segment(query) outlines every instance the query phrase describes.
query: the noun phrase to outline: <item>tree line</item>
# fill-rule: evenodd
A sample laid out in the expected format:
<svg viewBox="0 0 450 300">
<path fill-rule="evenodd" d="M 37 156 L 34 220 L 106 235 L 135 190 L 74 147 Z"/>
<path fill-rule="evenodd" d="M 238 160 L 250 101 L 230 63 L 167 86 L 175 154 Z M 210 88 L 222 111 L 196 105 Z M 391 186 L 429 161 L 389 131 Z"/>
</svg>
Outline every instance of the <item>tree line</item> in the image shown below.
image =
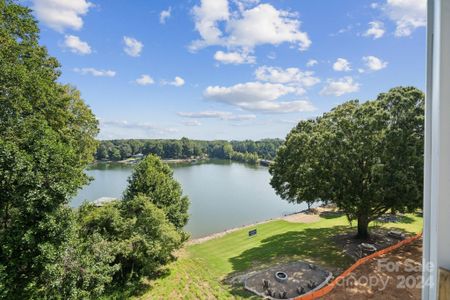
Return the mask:
<svg viewBox="0 0 450 300">
<path fill-rule="evenodd" d="M 173 252 L 182 246 L 189 236 L 182 228 L 187 224 L 189 199 L 183 195 L 180 185 L 173 179 L 172 169 L 155 156 L 149 155 L 135 167 L 122 201 L 115 201 L 99 207 L 93 204 L 85 203 L 78 209 L 69 208 L 69 202 L 89 179 L 83 170 L 93 161 L 98 145 L 96 138 L 99 130 L 97 119 L 74 87 L 59 83 L 61 73 L 58 61 L 49 55 L 45 47 L 39 45 L 39 28 L 29 9 L 11 0 L 0 0 L 0 191 L 0 299 L 97 299 L 109 292 L 138 283 L 142 277 L 152 277 L 160 275 L 165 265 L 175 259 Z"/>
<path fill-rule="evenodd" d="M 205 157 L 221 159 L 229 159 L 237 161 L 256 164 L 259 159 L 273 160 L 276 155 L 277 150 L 283 141 L 280 139 L 264 139 L 257 141 L 248 140 L 242 141 L 214 141 L 192 140 L 184 137 L 178 140 L 156 139 L 139 139 L 105 140 L 101 141 L 96 152 L 96 159 L 100 161 L 117 161 L 126 159 L 138 154 L 148 155 L 153 154 L 165 159 L 181 159 L 197 157 Z"/>
</svg>

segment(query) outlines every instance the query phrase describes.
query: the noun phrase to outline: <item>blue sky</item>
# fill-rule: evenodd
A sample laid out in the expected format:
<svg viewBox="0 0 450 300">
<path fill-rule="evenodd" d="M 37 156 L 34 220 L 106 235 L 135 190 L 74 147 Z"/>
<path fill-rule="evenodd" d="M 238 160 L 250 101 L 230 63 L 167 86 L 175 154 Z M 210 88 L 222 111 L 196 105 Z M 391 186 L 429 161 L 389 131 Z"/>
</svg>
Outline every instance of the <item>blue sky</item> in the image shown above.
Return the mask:
<svg viewBox="0 0 450 300">
<path fill-rule="evenodd" d="M 381 0 L 377 1 L 353 0 L 282 0 L 278 1 L 250 0 L 157 1 L 139 0 L 128 1 L 96 0 L 33 0 L 25 3 L 32 8 L 41 28 L 41 43 L 63 64 L 61 82 L 75 85 L 81 92 L 83 98 L 100 120 L 100 139 L 127 138 L 179 138 L 184 136 L 196 139 L 257 139 L 269 137 L 284 137 L 299 120 L 316 116 L 347 100 L 356 99 L 363 101 L 375 98 L 377 94 L 399 85 L 413 85 L 423 90 L 425 85 L 425 32 L 426 0 Z"/>
</svg>

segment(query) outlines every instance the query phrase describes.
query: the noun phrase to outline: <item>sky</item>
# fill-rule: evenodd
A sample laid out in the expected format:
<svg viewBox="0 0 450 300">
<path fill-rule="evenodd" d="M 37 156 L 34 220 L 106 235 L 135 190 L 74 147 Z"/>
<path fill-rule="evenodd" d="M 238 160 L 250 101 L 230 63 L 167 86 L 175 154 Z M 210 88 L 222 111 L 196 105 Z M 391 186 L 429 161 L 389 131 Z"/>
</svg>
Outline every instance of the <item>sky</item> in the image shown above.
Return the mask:
<svg viewBox="0 0 450 300">
<path fill-rule="evenodd" d="M 100 127 L 99 139 L 148 138 L 237 139 L 283 138 L 299 121 L 317 116 L 348 100 L 357 99 L 361 101 L 374 100 L 378 94 L 397 86 L 413 86 L 425 90 L 425 50 L 426 0 L 280 0 L 276 1 L 256 0 L 197 0 L 185 1 L 163 0 L 135 0 L 131 1 L 103 0 L 25 0 L 38 20 L 41 31 L 41 44 L 46 46 L 50 54 L 60 60 L 62 73 L 60 82 L 78 87 L 83 98 L 99 119 Z"/>
</svg>

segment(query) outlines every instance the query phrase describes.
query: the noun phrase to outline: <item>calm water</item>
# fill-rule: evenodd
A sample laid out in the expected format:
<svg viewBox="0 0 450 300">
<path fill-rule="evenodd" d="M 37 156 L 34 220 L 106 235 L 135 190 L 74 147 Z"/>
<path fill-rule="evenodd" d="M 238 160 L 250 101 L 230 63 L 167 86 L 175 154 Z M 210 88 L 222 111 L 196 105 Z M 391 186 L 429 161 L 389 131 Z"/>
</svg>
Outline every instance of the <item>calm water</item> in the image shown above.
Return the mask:
<svg viewBox="0 0 450 300">
<path fill-rule="evenodd" d="M 189 165 L 174 165 L 174 177 L 181 185 L 185 194 L 189 196 L 191 203 L 189 212 L 191 216 L 186 228 L 194 238 L 203 236 L 243 225 L 265 220 L 304 209 L 305 205 L 298 205 L 290 204 L 278 197 L 269 184 L 270 175 L 266 167 L 253 167 L 242 164 L 219 161 L 212 163 Z M 95 179 L 90 184 L 80 191 L 76 198 L 72 199 L 72 206 L 76 207 L 85 200 L 91 201 L 103 197 L 111 197 L 120 198 L 127 184 L 127 178 L 131 175 L 132 166 L 117 164 L 98 164 L 86 172 Z"/>
</svg>

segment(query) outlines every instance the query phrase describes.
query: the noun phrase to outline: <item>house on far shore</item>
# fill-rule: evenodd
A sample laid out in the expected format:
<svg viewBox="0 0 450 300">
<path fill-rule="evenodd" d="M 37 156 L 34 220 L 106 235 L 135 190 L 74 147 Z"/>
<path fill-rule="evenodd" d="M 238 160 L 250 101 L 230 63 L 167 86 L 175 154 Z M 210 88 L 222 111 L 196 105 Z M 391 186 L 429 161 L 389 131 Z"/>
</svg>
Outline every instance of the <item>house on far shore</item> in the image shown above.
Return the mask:
<svg viewBox="0 0 450 300">
<path fill-rule="evenodd" d="M 144 156 L 145 155 L 141 153 L 137 153 L 137 154 L 131 156 L 134 158 L 143 158 Z"/>
<path fill-rule="evenodd" d="M 119 200 L 117 198 L 109 197 L 101 197 L 93 201 L 94 206 L 99 207 L 103 206 L 104 205 L 113 201 Z"/>
<path fill-rule="evenodd" d="M 273 164 L 274 162 L 270 160 L 261 159 L 260 162 L 259 160 L 260 165 L 265 166 L 269 166 Z"/>
</svg>

